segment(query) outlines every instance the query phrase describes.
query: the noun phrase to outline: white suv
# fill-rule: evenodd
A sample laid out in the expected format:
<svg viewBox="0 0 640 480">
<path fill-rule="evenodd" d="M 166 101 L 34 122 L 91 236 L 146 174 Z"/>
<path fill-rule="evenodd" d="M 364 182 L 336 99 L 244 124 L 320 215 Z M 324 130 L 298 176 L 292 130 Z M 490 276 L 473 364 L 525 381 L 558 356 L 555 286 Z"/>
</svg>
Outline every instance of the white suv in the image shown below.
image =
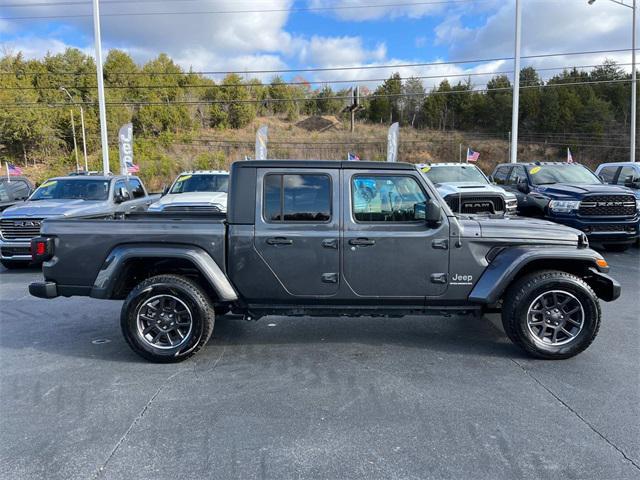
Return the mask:
<svg viewBox="0 0 640 480">
<path fill-rule="evenodd" d="M 225 171 L 188 171 L 180 174 L 169 188 L 165 190 L 161 198 L 149 207 L 149 211 L 179 212 L 200 211 L 205 212 L 226 213 L 229 178 L 229 173 Z"/>
</svg>

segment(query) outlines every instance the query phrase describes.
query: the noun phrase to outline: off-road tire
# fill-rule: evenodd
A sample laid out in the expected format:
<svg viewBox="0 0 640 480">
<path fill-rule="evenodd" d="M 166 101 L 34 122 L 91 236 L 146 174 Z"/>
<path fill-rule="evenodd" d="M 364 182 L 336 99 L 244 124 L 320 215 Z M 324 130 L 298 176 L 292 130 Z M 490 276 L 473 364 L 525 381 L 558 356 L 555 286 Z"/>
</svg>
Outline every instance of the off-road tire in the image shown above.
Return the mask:
<svg viewBox="0 0 640 480">
<path fill-rule="evenodd" d="M 212 335 L 215 319 L 214 309 L 205 292 L 197 283 L 185 277 L 174 275 L 158 275 L 147 279 L 138 284 L 128 295 L 123 305 L 121 313 L 121 328 L 125 339 L 134 352 L 149 361 L 160 363 L 171 363 L 183 361 L 192 356 L 204 346 Z M 184 343 L 175 348 L 156 348 L 143 339 L 138 327 L 138 313 L 145 301 L 155 296 L 165 294 L 177 298 L 187 306 L 191 313 L 191 320 L 192 326 Z"/>
<path fill-rule="evenodd" d="M 502 321 L 505 332 L 511 341 L 520 347 L 531 356 L 542 359 L 565 359 L 575 356 L 589 347 L 594 340 L 598 333 L 601 321 L 601 312 L 599 300 L 589 285 L 577 276 L 566 272 L 549 270 L 534 272 L 523 277 L 517 281 L 508 289 L 504 298 L 502 313 Z M 581 304 L 584 313 L 583 328 L 569 343 L 562 345 L 542 345 L 534 340 L 534 336 L 530 331 L 527 325 L 528 310 L 534 300 L 546 291 L 561 290 L 572 294 Z"/>
</svg>

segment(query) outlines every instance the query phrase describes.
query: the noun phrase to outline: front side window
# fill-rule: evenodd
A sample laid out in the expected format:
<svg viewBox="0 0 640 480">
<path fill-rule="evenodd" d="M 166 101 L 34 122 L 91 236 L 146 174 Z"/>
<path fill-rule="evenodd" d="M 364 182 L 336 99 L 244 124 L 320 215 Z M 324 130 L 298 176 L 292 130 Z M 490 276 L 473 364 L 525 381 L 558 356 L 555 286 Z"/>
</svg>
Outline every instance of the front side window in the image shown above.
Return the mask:
<svg viewBox="0 0 640 480">
<path fill-rule="evenodd" d="M 516 185 L 522 182 L 527 182 L 526 173 L 523 167 L 514 167 L 511 172 L 509 177 L 508 184 L 512 185 Z"/>
<path fill-rule="evenodd" d="M 123 200 L 126 201 L 130 200 L 130 195 L 125 182 L 124 180 L 120 180 L 116 182 L 114 189 L 114 197 L 116 197 L 122 192 L 124 195 Z"/>
<path fill-rule="evenodd" d="M 322 174 L 268 174 L 264 180 L 264 219 L 269 222 L 328 222 L 331 217 L 331 182 L 329 176 Z"/>
<path fill-rule="evenodd" d="M 381 176 L 353 176 L 352 181 L 352 207 L 355 220 L 361 222 L 407 222 L 416 221 L 416 210 L 418 206 L 423 205 L 427 199 L 415 178 L 408 176 Z"/>
<path fill-rule="evenodd" d="M 145 192 L 143 187 L 139 179 L 135 178 L 130 178 L 129 181 L 130 188 L 133 195 L 133 198 L 142 198 L 145 196 Z"/>
<path fill-rule="evenodd" d="M 625 182 L 632 181 L 639 176 L 632 167 L 626 166 L 621 169 L 618 179 L 617 184 L 621 185 L 625 185 Z"/>
<path fill-rule="evenodd" d="M 501 167 L 496 170 L 496 171 L 494 175 L 494 180 L 496 184 L 500 185 L 504 185 L 508 182 L 506 182 L 509 170 L 510 167 Z"/>
<path fill-rule="evenodd" d="M 92 201 L 108 199 L 109 184 L 109 180 L 81 179 L 55 179 L 44 182 L 34 193 L 30 199 L 32 201 L 58 199 L 74 199 Z"/>
<path fill-rule="evenodd" d="M 600 175 L 604 182 L 609 184 L 613 183 L 616 171 L 617 171 L 618 167 L 604 167 L 600 172 L 599 176 Z"/>
</svg>

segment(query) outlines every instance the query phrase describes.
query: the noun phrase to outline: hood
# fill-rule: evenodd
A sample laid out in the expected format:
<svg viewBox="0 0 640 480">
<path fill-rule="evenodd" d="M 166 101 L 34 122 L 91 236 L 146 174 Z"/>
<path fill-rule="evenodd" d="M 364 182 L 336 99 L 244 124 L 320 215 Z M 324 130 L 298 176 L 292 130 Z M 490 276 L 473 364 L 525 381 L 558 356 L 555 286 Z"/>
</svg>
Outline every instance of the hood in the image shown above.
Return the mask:
<svg viewBox="0 0 640 480">
<path fill-rule="evenodd" d="M 440 194 L 444 197 L 448 195 L 460 193 L 461 194 L 476 194 L 497 193 L 502 195 L 506 198 L 515 198 L 514 194 L 506 191 L 501 187 L 491 184 L 480 184 L 473 182 L 448 182 L 446 183 L 440 183 L 435 185 Z"/>
<path fill-rule="evenodd" d="M 184 192 L 186 193 L 174 194 L 167 194 L 162 197 L 150 207 L 152 209 L 161 208 L 167 205 L 176 205 L 213 204 L 220 205 L 226 209 L 228 193 L 223 192 Z"/>
<path fill-rule="evenodd" d="M 502 218 L 478 217 L 474 217 L 474 220 L 478 221 L 482 234 L 482 238 L 498 238 L 504 240 L 528 240 L 549 241 L 578 242 L 579 237 L 584 234 L 578 230 L 559 224 L 544 220 L 524 217 L 506 217 Z"/>
<path fill-rule="evenodd" d="M 589 194 L 634 194 L 633 190 L 627 187 L 607 184 L 592 184 L 580 185 L 558 183 L 558 184 L 534 186 L 535 191 L 542 193 L 547 196 L 560 198 L 564 197 L 579 198 Z"/>
<path fill-rule="evenodd" d="M 44 218 L 69 215 L 90 214 L 104 205 L 105 201 L 91 201 L 75 199 L 61 199 L 59 200 L 47 200 L 27 201 L 6 209 L 2 213 L 2 218 L 12 218 L 25 217 Z"/>
</svg>

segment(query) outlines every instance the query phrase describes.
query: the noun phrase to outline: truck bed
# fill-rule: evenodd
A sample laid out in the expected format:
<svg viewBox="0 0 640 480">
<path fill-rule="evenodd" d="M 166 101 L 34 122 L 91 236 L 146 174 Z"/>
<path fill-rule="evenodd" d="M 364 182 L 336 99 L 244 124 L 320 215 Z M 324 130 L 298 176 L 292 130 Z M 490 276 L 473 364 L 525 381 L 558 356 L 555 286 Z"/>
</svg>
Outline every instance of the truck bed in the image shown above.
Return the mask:
<svg viewBox="0 0 640 480">
<path fill-rule="evenodd" d="M 43 222 L 41 229 L 41 235 L 57 237 L 55 241 L 56 258 L 48 264 L 47 273 L 61 285 L 83 287 L 91 287 L 98 273 L 111 251 L 119 245 L 177 245 L 198 247 L 206 251 L 216 262 L 223 271 L 225 270 L 225 241 L 226 223 L 224 214 L 144 212 L 122 215 L 104 215 L 80 217 L 67 219 L 50 219 Z"/>
</svg>

